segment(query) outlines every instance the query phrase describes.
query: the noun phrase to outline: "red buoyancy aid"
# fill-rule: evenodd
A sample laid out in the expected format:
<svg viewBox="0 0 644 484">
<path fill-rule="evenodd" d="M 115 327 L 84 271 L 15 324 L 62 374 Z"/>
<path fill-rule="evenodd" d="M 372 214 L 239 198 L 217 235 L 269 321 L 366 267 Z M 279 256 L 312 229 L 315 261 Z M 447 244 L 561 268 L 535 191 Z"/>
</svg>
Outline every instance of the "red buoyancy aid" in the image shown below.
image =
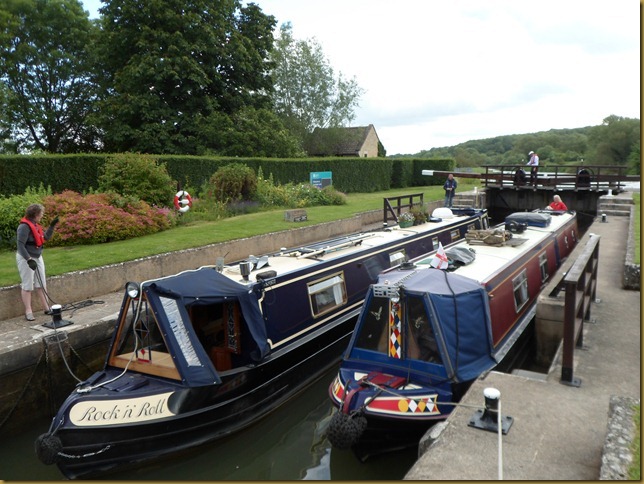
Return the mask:
<svg viewBox="0 0 644 484">
<path fill-rule="evenodd" d="M 27 224 L 30 228 L 35 242 L 36 247 L 38 248 L 42 247 L 45 241 L 43 228 L 39 224 L 35 223 L 28 219 L 23 217 L 19 222 Z"/>
</svg>

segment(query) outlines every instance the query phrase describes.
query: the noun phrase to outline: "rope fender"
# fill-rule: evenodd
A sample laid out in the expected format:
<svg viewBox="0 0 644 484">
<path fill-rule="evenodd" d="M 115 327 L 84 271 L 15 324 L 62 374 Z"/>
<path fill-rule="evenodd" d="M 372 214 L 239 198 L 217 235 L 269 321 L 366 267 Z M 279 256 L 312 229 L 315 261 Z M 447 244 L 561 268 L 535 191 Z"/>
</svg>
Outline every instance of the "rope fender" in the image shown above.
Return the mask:
<svg viewBox="0 0 644 484">
<path fill-rule="evenodd" d="M 35 451 L 40 461 L 47 465 L 56 464 L 59 460 L 59 453 L 61 453 L 63 446 L 60 438 L 55 435 L 48 433 L 39 435 L 35 442 Z"/>
<path fill-rule="evenodd" d="M 327 433 L 327 437 L 332 446 L 338 449 L 343 450 L 349 449 L 358 442 L 367 427 L 367 420 L 362 411 L 357 411 L 347 415 L 339 410 L 332 416 Z"/>
<path fill-rule="evenodd" d="M 111 445 L 107 444 L 100 450 L 79 455 L 66 454 L 62 451 L 63 447 L 62 440 L 53 433 L 46 433 L 40 435 L 35 442 L 35 450 L 38 457 L 44 464 L 49 465 L 59 462 L 61 457 L 72 459 L 81 459 L 98 455 L 110 449 Z"/>
</svg>

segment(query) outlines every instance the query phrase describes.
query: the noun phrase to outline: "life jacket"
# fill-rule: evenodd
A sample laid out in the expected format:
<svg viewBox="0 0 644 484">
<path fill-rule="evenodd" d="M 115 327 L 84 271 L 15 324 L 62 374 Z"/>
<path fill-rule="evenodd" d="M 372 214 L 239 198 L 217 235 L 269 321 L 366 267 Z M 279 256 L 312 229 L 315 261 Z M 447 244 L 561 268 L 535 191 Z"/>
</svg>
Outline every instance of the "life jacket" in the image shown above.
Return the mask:
<svg viewBox="0 0 644 484">
<path fill-rule="evenodd" d="M 23 217 L 19 222 L 27 224 L 30 228 L 35 242 L 35 246 L 38 248 L 42 247 L 45 241 L 43 228 L 39 224 L 35 223 L 28 219 Z"/>
</svg>

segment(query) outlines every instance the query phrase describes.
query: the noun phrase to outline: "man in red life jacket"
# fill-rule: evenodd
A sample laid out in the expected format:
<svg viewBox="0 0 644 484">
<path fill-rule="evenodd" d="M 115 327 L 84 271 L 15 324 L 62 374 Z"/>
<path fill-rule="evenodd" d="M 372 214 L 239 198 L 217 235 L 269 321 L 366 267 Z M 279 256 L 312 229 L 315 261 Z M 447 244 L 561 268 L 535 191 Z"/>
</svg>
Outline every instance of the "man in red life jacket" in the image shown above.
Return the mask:
<svg viewBox="0 0 644 484">
<path fill-rule="evenodd" d="M 45 232 L 39 223 L 45 213 L 44 208 L 41 204 L 32 204 L 26 209 L 25 216 L 21 220 L 17 230 L 17 249 L 16 258 L 21 280 L 21 296 L 25 309 L 25 318 L 29 321 L 35 321 L 31 303 L 33 290 L 38 293 L 46 314 L 52 314 L 46 296 L 46 281 L 45 265 L 42 256 L 43 244 L 52 237 L 55 226 L 59 220 L 57 216 Z"/>
</svg>

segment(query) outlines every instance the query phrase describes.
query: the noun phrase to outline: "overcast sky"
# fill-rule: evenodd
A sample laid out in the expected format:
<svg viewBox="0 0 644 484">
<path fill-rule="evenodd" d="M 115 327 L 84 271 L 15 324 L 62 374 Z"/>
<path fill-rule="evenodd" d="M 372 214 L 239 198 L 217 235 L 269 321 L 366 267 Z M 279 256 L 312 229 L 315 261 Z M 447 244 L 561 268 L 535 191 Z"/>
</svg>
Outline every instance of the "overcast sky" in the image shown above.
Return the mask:
<svg viewBox="0 0 644 484">
<path fill-rule="evenodd" d="M 609 114 L 640 119 L 640 4 L 639 0 L 397 0 L 255 0 L 264 13 L 275 16 L 279 25 L 291 21 L 295 39 L 316 39 L 334 70 L 348 78 L 354 78 L 364 90 L 352 126 L 373 124 L 388 154 L 411 154 L 434 147 L 451 146 L 469 140 L 563 128 L 574 128 L 600 124 Z M 82 0 L 91 17 L 97 17 L 100 0 Z"/>
</svg>

